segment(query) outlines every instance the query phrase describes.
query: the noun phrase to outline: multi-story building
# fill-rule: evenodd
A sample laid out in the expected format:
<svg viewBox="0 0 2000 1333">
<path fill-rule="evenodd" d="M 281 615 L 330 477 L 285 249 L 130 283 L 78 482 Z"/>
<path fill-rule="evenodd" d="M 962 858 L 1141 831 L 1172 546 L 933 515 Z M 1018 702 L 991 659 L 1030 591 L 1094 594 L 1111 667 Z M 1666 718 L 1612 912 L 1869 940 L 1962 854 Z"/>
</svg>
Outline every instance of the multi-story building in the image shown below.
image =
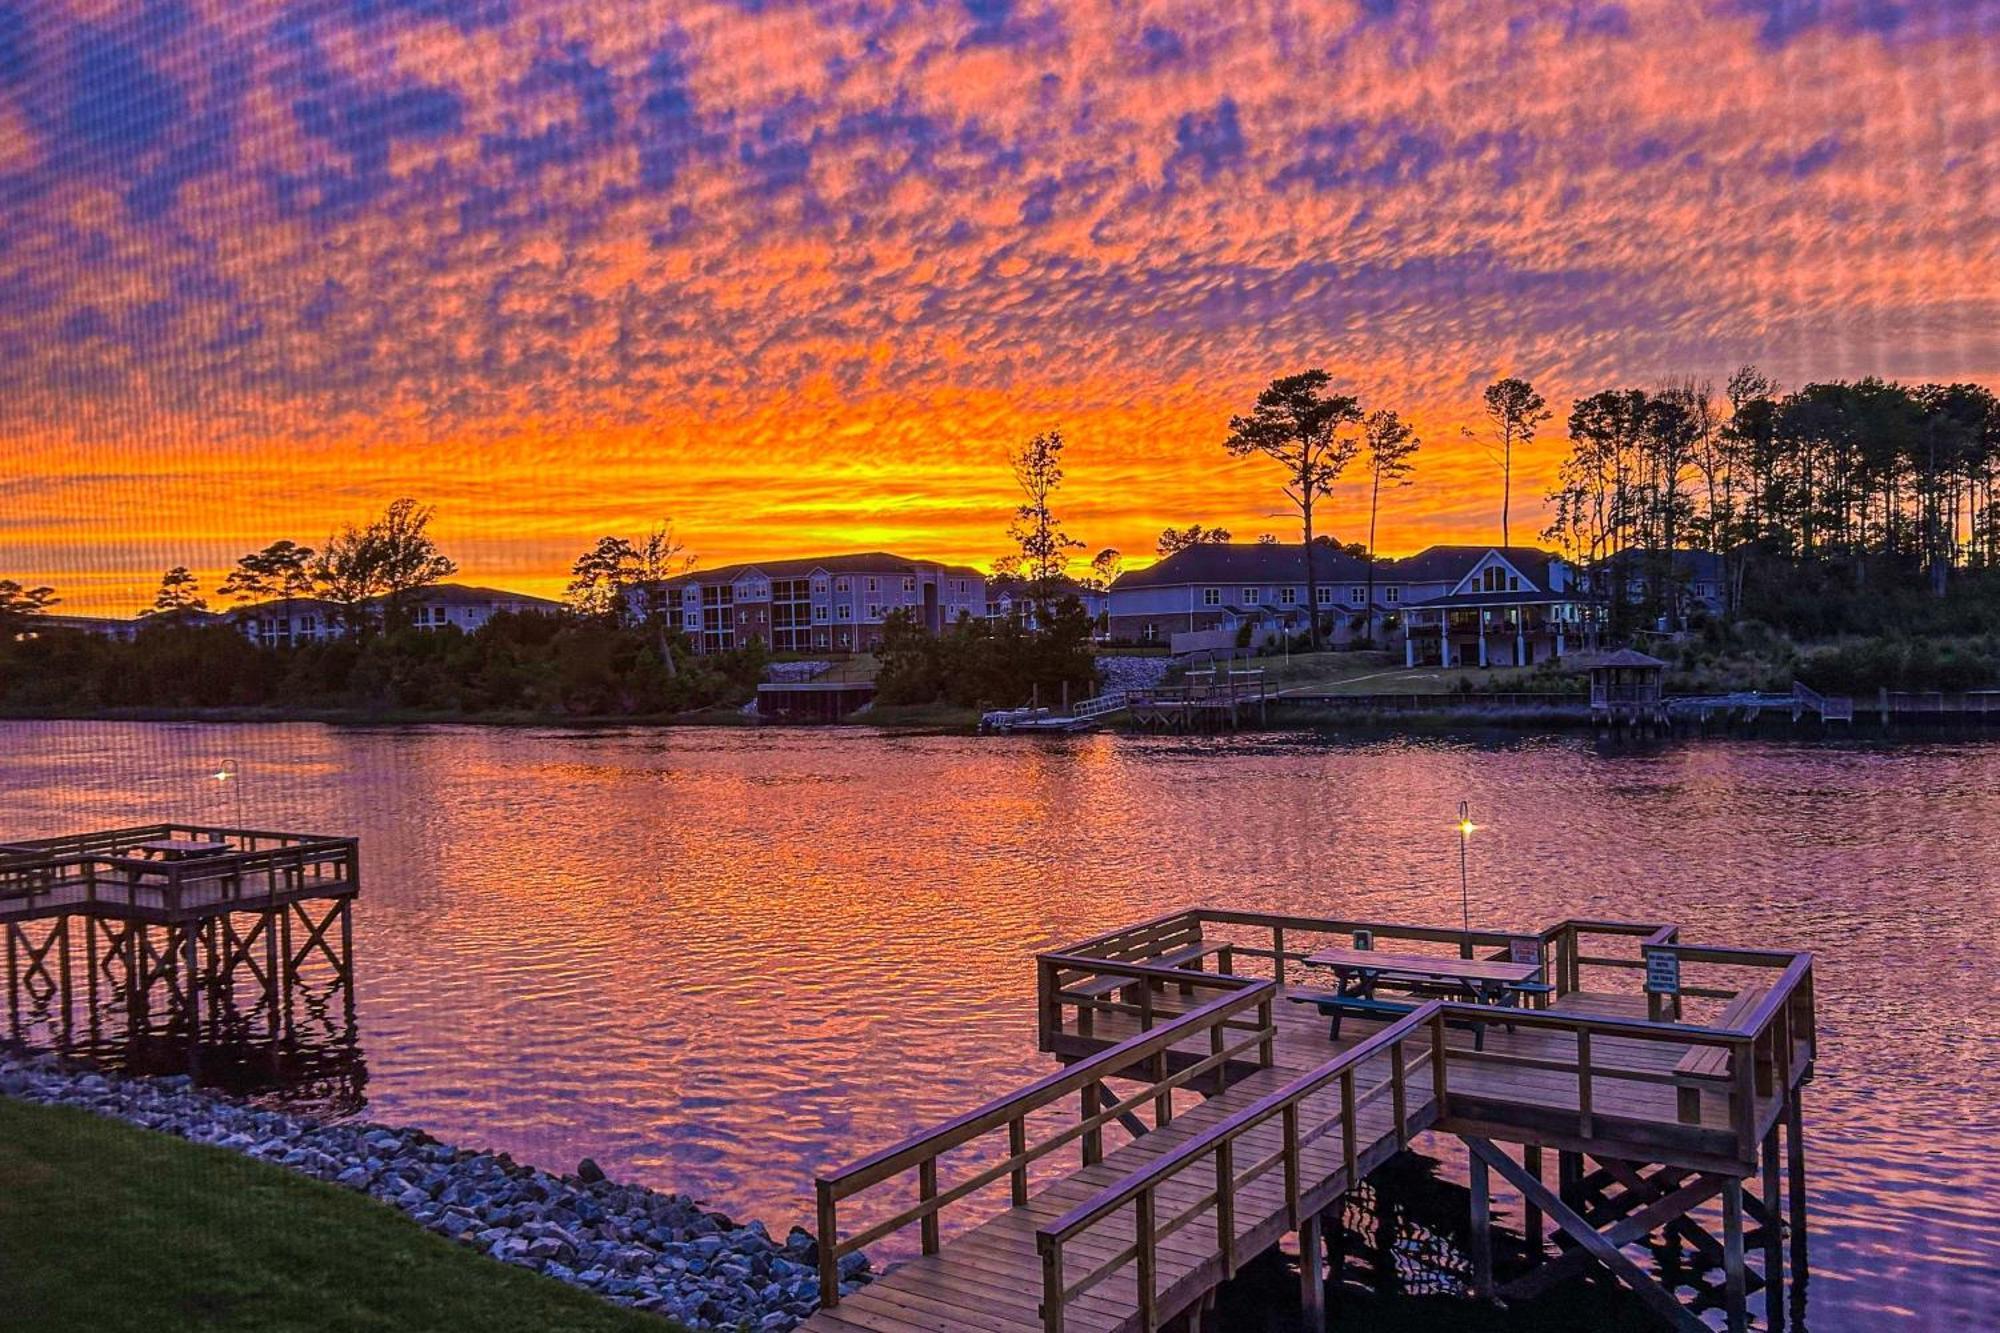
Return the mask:
<svg viewBox="0 0 2000 1333">
<path fill-rule="evenodd" d="M 930 633 L 939 633 L 962 618 L 982 618 L 987 612 L 985 576 L 970 567 L 907 558 L 881 551 L 855 554 L 741 563 L 683 575 L 665 584 L 666 604 L 701 653 L 722 652 L 759 640 L 774 652 L 862 652 L 878 648 L 888 616 L 905 611 Z"/>
<path fill-rule="evenodd" d="M 1405 559 L 1377 559 L 1371 577 L 1368 561 L 1339 546 L 1315 545 L 1312 553 L 1321 641 L 1339 648 L 1364 639 L 1403 648 L 1406 665 L 1515 665 L 1561 656 L 1579 635 L 1595 628 L 1592 605 L 1567 562 L 1550 553 L 1525 547 L 1434 546 Z M 1303 548 L 1297 544 L 1200 544 L 1117 579 L 1110 592 L 1109 629 L 1112 639 L 1174 643 L 1177 648 L 1213 647 L 1248 636 L 1252 647 L 1306 634 L 1308 592 Z"/>
</svg>

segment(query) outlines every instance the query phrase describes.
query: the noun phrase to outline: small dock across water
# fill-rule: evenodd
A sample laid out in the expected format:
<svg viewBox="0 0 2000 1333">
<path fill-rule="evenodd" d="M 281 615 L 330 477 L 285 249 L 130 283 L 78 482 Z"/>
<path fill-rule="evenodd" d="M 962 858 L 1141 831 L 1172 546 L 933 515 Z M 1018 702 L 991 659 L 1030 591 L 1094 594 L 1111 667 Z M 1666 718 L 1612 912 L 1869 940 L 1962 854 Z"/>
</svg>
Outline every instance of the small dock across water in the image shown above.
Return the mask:
<svg viewBox="0 0 2000 1333">
<path fill-rule="evenodd" d="M 1804 1238 L 1802 1090 L 1812 1073 L 1815 1023 L 1810 954 L 1684 942 L 1676 925 L 1569 920 L 1526 934 L 1197 909 L 1117 930 L 1037 958 L 1039 1043 L 1060 1065 L 1045 1077 L 818 1179 L 822 1309 L 804 1327 L 817 1333 L 1138 1331 L 1211 1328 L 1218 1290 L 1246 1263 L 1288 1240 L 1296 1248 L 1307 1327 L 1324 1328 L 1329 1253 L 1344 1197 L 1423 1131 L 1455 1136 L 1467 1149 L 1473 1295 L 1523 1299 L 1590 1268 L 1608 1269 L 1671 1329 L 1706 1330 L 1688 1303 L 1624 1252 L 1653 1233 L 1673 1234 L 1695 1249 L 1729 1329 L 1747 1329 L 1752 1294 L 1761 1292 L 1768 1328 L 1783 1325 L 1784 1241 Z M 1437 974 L 1499 972 L 1521 979 L 1503 1007 L 1422 983 L 1392 996 L 1312 964 L 1313 956 L 1355 958 L 1346 945 L 1434 955 Z M 1493 1270 L 1493 1176 L 1522 1196 L 1533 1266 L 1503 1278 Z M 913 1226 L 921 1254 L 846 1297 L 839 1293 L 839 1258 Z M 1348 1003 L 1335 1034 L 1327 1014 Z M 1513 967 L 1458 967 L 1466 959 Z"/>
</svg>

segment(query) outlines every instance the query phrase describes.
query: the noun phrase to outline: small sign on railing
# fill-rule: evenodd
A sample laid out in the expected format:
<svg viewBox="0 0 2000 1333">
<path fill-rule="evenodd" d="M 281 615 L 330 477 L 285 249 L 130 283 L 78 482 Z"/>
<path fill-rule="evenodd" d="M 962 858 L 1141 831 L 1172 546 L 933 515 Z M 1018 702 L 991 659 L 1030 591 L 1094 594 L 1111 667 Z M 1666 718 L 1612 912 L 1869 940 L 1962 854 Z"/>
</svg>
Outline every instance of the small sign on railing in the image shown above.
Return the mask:
<svg viewBox="0 0 2000 1333">
<path fill-rule="evenodd" d="M 1509 939 L 1509 956 L 1512 963 L 1540 966 L 1543 960 L 1541 939 L 1534 936 L 1516 936 Z"/>
<path fill-rule="evenodd" d="M 1679 994 L 1681 986 L 1679 956 L 1677 952 L 1662 950 L 1646 950 L 1645 991 L 1650 994 L 1669 995 Z"/>
<path fill-rule="evenodd" d="M 1354 931 L 1352 936 L 1353 946 L 1356 950 L 1365 951 L 1372 950 L 1373 940 L 1372 931 L 1363 929 Z"/>
</svg>

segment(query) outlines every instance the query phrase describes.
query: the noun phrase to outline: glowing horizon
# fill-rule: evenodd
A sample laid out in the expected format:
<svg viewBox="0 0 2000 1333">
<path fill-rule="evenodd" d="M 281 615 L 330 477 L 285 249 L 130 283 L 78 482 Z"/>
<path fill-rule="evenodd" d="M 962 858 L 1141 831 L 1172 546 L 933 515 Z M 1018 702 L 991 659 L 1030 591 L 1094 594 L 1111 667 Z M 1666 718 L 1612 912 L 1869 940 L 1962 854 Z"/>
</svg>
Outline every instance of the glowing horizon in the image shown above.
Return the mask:
<svg viewBox="0 0 2000 1333">
<path fill-rule="evenodd" d="M 1530 377 L 1558 414 L 1514 468 L 1512 540 L 1537 543 L 1573 396 L 1756 363 L 1786 384 L 1859 376 L 2000 381 L 1999 11 L 1963 0 L 1552 4 L 1457 9 L 1404 0 L 1325 6 L 964 2 L 585 6 L 564 0 L 160 7 L 0 3 L 0 576 L 56 585 L 68 613 L 127 613 L 149 602 L 162 569 L 187 564 L 211 595 L 236 557 L 282 537 L 310 544 L 408 494 L 437 506 L 436 534 L 467 580 L 554 596 L 586 545 L 670 518 L 703 565 L 876 548 L 985 566 L 1002 551 L 1014 498 L 1007 449 L 1056 425 L 1070 442 L 1061 511 L 1074 536 L 1143 564 L 1161 528 L 1195 522 L 1297 540 L 1270 467 L 1224 455 L 1226 424 L 1273 375 L 1321 365 L 1368 406 L 1402 410 L 1425 437 L 1414 485 L 1384 497 L 1379 546 L 1392 555 L 1444 540 L 1499 541 L 1499 470 L 1462 434 L 1492 377 Z M 1319 530 L 1364 539 L 1358 476 L 1321 511 Z"/>
</svg>

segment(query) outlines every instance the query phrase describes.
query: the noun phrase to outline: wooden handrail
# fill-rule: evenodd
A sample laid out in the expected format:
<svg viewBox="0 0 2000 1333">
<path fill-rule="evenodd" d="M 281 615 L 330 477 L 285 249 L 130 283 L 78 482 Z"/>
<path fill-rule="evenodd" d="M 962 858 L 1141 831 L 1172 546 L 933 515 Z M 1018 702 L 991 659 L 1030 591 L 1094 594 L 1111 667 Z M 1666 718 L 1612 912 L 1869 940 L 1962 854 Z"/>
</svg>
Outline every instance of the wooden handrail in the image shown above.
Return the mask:
<svg viewBox="0 0 2000 1333">
<path fill-rule="evenodd" d="M 1356 1068 L 1386 1051 L 1400 1058 L 1402 1043 L 1425 1031 L 1441 1003 L 1433 1000 L 1329 1061 L 1241 1109 L 1095 1195 L 1035 1233 L 1044 1273 L 1042 1311 L 1044 1330 L 1061 1331 L 1068 1303 L 1129 1263 L 1136 1263 L 1142 1323 L 1156 1314 L 1157 1244 L 1212 1208 L 1216 1217 L 1217 1247 L 1225 1276 L 1235 1270 L 1235 1199 L 1238 1191 L 1275 1168 L 1283 1167 L 1289 1219 L 1295 1226 L 1303 1208 L 1299 1155 L 1305 1147 L 1337 1128 L 1342 1134 L 1343 1159 L 1351 1180 L 1357 1161 L 1358 1106 L 1388 1091 L 1395 1095 L 1397 1140 L 1406 1141 L 1406 1062 L 1395 1058 L 1389 1076 L 1358 1097 L 1353 1083 Z M 1064 1281 L 1063 1249 L 1067 1241 L 1130 1204 L 1135 1210 L 1135 1239 L 1071 1283 Z M 1156 1192 L 1164 1181 L 1204 1161 L 1213 1161 L 1215 1184 L 1163 1223 L 1156 1216 Z M 1283 1119 L 1282 1145 L 1237 1173 L 1234 1145 L 1249 1130 L 1275 1117 Z M 1342 1098 L 1339 1112 L 1308 1132 L 1301 1132 L 1298 1111 L 1305 1098 L 1337 1083 Z"/>
<path fill-rule="evenodd" d="M 818 1178 L 839 1199 L 910 1168 L 926 1156 L 936 1155 L 1002 1126 L 1016 1114 L 1031 1111 L 1163 1051 L 1192 1034 L 1216 1025 L 1220 1021 L 1276 995 L 1275 982 L 1233 978 L 1241 987 L 1148 1032 L 1137 1035 L 996 1100 Z M 1173 981 L 1197 975 L 1166 969 L 1150 969 Z"/>
</svg>

